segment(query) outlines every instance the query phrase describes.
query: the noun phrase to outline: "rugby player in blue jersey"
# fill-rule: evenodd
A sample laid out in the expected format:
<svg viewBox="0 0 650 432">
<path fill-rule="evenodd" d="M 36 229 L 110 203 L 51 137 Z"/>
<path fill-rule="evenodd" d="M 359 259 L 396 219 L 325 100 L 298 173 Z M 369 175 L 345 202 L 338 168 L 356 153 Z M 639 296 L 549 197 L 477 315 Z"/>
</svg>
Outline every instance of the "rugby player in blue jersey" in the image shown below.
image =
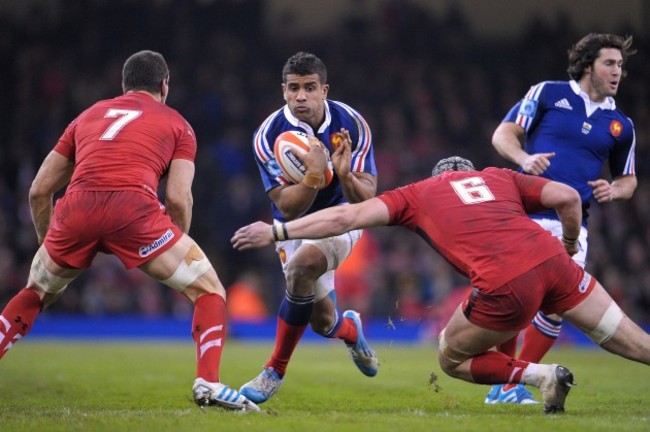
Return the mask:
<svg viewBox="0 0 650 432">
<path fill-rule="evenodd" d="M 326 68 L 323 62 L 312 53 L 298 52 L 287 60 L 282 72 L 282 89 L 285 105 L 267 117 L 255 132 L 253 142 L 254 154 L 266 192 L 271 201 L 274 222 L 283 223 L 328 207 L 363 201 L 375 196 L 377 185 L 372 136 L 368 124 L 356 110 L 344 103 L 327 99 L 329 87 Z M 379 364 L 376 355 L 364 338 L 360 316 L 356 311 L 349 310 L 342 313 L 337 307 L 334 287 L 334 271 L 349 255 L 361 235 L 361 230 L 355 230 L 341 235 L 320 240 L 285 240 L 280 230 L 276 247 L 286 279 L 286 292 L 278 314 L 275 347 L 270 358 L 259 375 L 241 387 L 241 392 L 257 403 L 264 403 L 280 388 L 290 359 L 308 324 L 317 333 L 325 337 L 341 339 L 345 342 L 357 367 L 367 376 L 376 376 Z M 275 158 L 273 148 L 276 137 L 288 130 L 301 131 L 318 138 L 303 159 L 306 170 L 305 179 L 294 185 L 284 176 Z M 323 187 L 324 171 L 330 157 L 335 176 L 328 186 Z"/>
<path fill-rule="evenodd" d="M 587 224 L 588 210 L 592 197 L 600 203 L 631 198 L 637 185 L 635 170 L 635 133 L 633 123 L 615 104 L 614 97 L 625 74 L 624 66 L 628 58 L 636 52 L 631 48 L 632 37 L 592 33 L 582 38 L 568 52 L 570 81 L 546 81 L 532 86 L 524 98 L 515 105 L 494 132 L 492 143 L 500 155 L 519 166 L 522 172 L 547 178 L 570 185 L 580 193 L 583 205 L 583 222 L 579 238 L 562 238 L 562 226 L 555 211 L 550 210 L 530 215 L 536 222 L 566 243 L 579 243 L 579 252 L 572 257 L 584 269 L 587 253 Z M 525 332 L 522 348 L 518 358 L 525 361 L 540 362 L 558 337 L 563 320 L 557 315 L 547 316 L 539 312 Z M 531 394 L 521 385 L 515 386 L 494 386 L 484 402 L 536 403 Z M 517 338 L 499 347 L 506 354 L 515 357 Z M 606 162 L 608 163 L 612 181 L 600 177 Z"/>
</svg>

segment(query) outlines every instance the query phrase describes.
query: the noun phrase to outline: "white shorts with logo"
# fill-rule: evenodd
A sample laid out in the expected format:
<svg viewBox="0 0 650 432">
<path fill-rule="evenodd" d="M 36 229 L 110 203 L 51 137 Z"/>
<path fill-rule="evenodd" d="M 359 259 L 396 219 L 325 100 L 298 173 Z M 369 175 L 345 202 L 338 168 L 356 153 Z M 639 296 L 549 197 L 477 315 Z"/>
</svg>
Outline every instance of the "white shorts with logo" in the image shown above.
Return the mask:
<svg viewBox="0 0 650 432">
<path fill-rule="evenodd" d="M 578 239 L 579 245 L 579 250 L 576 254 L 572 256 L 573 260 L 583 268 L 585 268 L 588 244 L 588 230 L 582 225 Z M 562 225 L 559 220 L 551 219 L 531 219 L 534 221 L 561 241 L 562 231 Z"/>
<path fill-rule="evenodd" d="M 283 271 L 286 277 L 287 266 L 295 252 L 302 244 L 309 244 L 315 246 L 323 253 L 327 261 L 327 271 L 316 281 L 314 291 L 316 302 L 320 301 L 335 289 L 335 281 L 334 272 L 343 261 L 350 255 L 353 248 L 360 238 L 362 234 L 362 230 L 354 230 L 340 235 L 323 239 L 292 239 L 275 243 L 276 249 L 281 261 Z"/>
</svg>

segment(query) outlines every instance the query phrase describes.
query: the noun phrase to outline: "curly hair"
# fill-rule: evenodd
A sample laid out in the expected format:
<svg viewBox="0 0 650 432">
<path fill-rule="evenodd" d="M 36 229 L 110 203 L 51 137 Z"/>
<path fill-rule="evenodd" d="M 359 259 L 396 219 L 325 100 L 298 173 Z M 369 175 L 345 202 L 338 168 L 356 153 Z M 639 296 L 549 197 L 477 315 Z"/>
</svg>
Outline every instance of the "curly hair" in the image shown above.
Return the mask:
<svg viewBox="0 0 650 432">
<path fill-rule="evenodd" d="M 315 74 L 319 76 L 321 84 L 327 84 L 327 71 L 325 65 L 322 60 L 313 54 L 304 52 L 298 52 L 289 58 L 285 64 L 282 71 L 282 81 L 286 84 L 286 76 L 289 74 L 293 74 L 301 76 Z"/>
<path fill-rule="evenodd" d="M 582 78 L 586 68 L 593 65 L 594 61 L 599 57 L 599 51 L 603 48 L 613 48 L 620 51 L 623 59 L 623 64 L 627 61 L 628 57 L 635 54 L 636 50 L 631 49 L 633 39 L 632 36 L 622 36 L 611 34 L 590 33 L 579 41 L 568 50 L 568 54 L 569 66 L 567 71 L 571 79 L 578 81 Z M 627 73 L 623 70 L 623 77 Z"/>
<path fill-rule="evenodd" d="M 432 171 L 432 178 L 439 175 L 446 171 L 475 171 L 475 168 L 471 161 L 458 156 L 454 156 L 440 160 L 435 166 Z"/>
</svg>

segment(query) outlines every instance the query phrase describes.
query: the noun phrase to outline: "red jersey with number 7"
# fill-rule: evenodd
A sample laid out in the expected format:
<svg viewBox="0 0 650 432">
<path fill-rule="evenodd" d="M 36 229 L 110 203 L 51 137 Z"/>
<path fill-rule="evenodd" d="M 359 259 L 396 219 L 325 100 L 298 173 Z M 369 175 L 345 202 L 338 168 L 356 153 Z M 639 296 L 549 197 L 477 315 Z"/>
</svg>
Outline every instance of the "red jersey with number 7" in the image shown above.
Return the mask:
<svg viewBox="0 0 650 432">
<path fill-rule="evenodd" d="M 113 99 L 99 101 L 79 115 L 66 129 L 54 148 L 56 152 L 75 162 L 75 169 L 66 192 L 79 191 L 109 191 L 128 190 L 144 192 L 156 196 L 160 179 L 168 169 L 172 159 L 185 159 L 193 162 L 196 154 L 196 138 L 190 125 L 177 111 L 143 93 L 129 93 Z"/>
<path fill-rule="evenodd" d="M 527 213 L 539 211 L 544 208 L 540 201 L 541 188 L 550 180 L 539 177 L 522 174 L 506 169 L 488 168 L 482 171 L 449 171 L 437 176 L 384 193 L 378 197 L 388 206 L 390 216 L 389 225 L 401 225 L 417 233 L 460 272 L 470 278 L 473 286 L 487 292 L 504 284 L 554 256 L 567 253 L 559 241 L 528 217 Z"/>
</svg>

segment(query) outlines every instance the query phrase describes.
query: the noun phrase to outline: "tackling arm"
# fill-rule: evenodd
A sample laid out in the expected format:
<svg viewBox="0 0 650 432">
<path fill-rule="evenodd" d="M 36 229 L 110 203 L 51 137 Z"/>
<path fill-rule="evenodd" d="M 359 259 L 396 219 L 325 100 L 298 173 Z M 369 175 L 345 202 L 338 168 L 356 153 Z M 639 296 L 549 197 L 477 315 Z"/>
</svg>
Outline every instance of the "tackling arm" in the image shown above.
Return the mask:
<svg viewBox="0 0 650 432">
<path fill-rule="evenodd" d="M 284 240 L 292 238 L 324 238 L 341 234 L 356 229 L 387 225 L 389 221 L 389 214 L 388 209 L 381 199 L 373 198 L 361 203 L 331 207 L 275 227 L 275 235 L 273 226 L 259 221 L 255 223 L 241 228 L 236 232 L 231 241 L 235 249 L 244 250 L 266 246 L 277 240 Z"/>
<path fill-rule="evenodd" d="M 29 192 L 29 202 L 31 215 L 35 228 L 39 245 L 42 243 L 49 227 L 53 209 L 53 195 L 70 181 L 74 167 L 74 162 L 55 151 L 51 151 L 43 162 L 31 185 Z"/>
</svg>

